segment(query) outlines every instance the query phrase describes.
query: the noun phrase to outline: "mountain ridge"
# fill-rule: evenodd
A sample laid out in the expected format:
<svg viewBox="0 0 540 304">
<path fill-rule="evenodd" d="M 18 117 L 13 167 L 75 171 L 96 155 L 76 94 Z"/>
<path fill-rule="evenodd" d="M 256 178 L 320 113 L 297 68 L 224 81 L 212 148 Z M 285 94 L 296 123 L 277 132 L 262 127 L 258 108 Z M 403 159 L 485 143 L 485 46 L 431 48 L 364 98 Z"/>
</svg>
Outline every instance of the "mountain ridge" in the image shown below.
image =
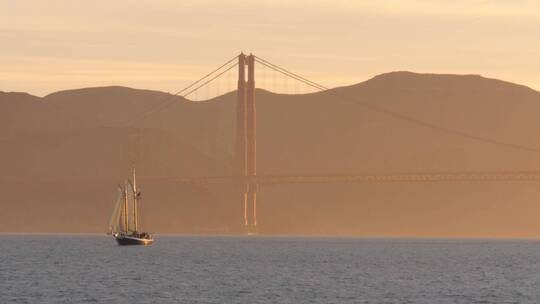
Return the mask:
<svg viewBox="0 0 540 304">
<path fill-rule="evenodd" d="M 59 91 L 40 98 L 20 93 L 0 93 L 0 138 L 3 148 L 0 154 L 0 188 L 7 198 L 0 203 L 0 231 L 98 232 L 102 229 L 115 195 L 115 182 L 126 176 L 135 161 L 146 194 L 153 207 L 144 211 L 153 230 L 159 232 L 240 232 L 241 208 L 236 190 L 223 186 L 189 186 L 157 181 L 176 177 L 234 175 L 235 115 L 236 94 L 231 92 L 206 102 L 194 102 L 163 92 L 114 86 Z M 539 130 L 540 93 L 524 86 L 474 75 L 434 75 L 393 71 L 360 83 L 316 93 L 299 95 L 277 94 L 262 90 L 256 90 L 258 122 L 258 174 L 348 174 L 402 172 L 537 170 L 540 163 L 539 154 L 465 136 L 463 132 L 498 142 L 540 148 L 540 138 L 531 135 L 531 130 Z M 262 233 L 313 233 L 373 235 L 465 236 L 470 235 L 523 236 L 540 235 L 540 228 L 531 215 L 540 212 L 535 203 L 540 195 L 523 184 L 458 184 L 437 185 L 389 184 L 304 185 L 261 186 L 259 215 Z M 166 100 L 176 101 L 140 120 L 132 120 Z M 508 213 L 517 218 L 504 229 L 498 224 Z M 57 214 L 61 210 L 71 210 L 66 214 Z M 431 128 L 421 123 L 441 127 Z"/>
<path fill-rule="evenodd" d="M 391 80 L 402 81 L 406 78 L 410 78 L 412 77 L 417 79 L 433 77 L 439 78 L 441 80 L 446 80 L 446 78 L 465 79 L 474 79 L 478 80 L 498 82 L 502 84 L 524 88 L 540 94 L 540 91 L 539 91 L 526 85 L 511 82 L 496 78 L 486 77 L 480 74 L 463 74 L 441 73 L 434 73 L 428 72 L 426 73 L 414 72 L 406 70 L 398 70 L 400 71 L 395 71 L 378 74 L 364 81 L 349 85 L 346 85 L 329 88 L 331 90 L 347 88 L 370 84 L 377 81 L 383 80 Z M 48 99 L 57 95 L 106 90 L 120 90 L 155 93 L 159 93 L 173 96 L 175 95 L 164 91 L 132 87 L 120 85 L 106 85 L 102 86 L 87 87 L 68 89 L 52 92 L 42 96 L 34 95 L 30 93 L 17 91 L 0 91 L 0 95 L 13 94 L 19 94 L 37 98 L 40 99 Z"/>
</svg>

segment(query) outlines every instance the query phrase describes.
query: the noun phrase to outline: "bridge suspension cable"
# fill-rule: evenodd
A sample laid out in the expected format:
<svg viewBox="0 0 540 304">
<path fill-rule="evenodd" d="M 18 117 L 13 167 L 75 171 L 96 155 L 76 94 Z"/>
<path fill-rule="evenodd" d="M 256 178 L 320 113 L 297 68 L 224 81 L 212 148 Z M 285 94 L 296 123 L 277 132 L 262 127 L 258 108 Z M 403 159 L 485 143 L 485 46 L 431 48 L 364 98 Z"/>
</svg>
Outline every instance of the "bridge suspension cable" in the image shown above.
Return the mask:
<svg viewBox="0 0 540 304">
<path fill-rule="evenodd" d="M 292 72 L 286 69 L 276 65 L 270 62 L 259 57 L 255 56 L 255 60 L 256 62 L 269 68 L 286 76 L 294 79 L 307 85 L 317 89 L 320 91 L 324 91 L 329 89 L 328 88 L 299 75 Z"/>
<path fill-rule="evenodd" d="M 217 73 L 228 65 L 234 62 L 235 63 L 233 66 L 226 69 L 225 72 L 231 69 L 233 67 L 237 65 L 236 61 L 238 57 L 239 56 L 235 56 L 220 66 L 204 76 L 189 85 L 176 93 L 175 95 L 177 95 L 182 94 L 182 96 L 185 97 L 192 93 L 194 91 L 192 90 L 184 94 L 183 95 L 182 93 L 202 82 L 206 79 Z M 221 72 L 215 77 L 208 81 L 204 83 L 200 86 L 195 89 L 194 90 L 201 87 L 210 82 L 216 78 L 222 75 L 224 72 Z"/>
<path fill-rule="evenodd" d="M 393 118 L 449 134 L 481 142 L 529 152 L 540 153 L 540 149 L 528 146 L 506 142 L 469 133 L 445 127 L 412 117 L 378 106 L 366 101 L 361 101 L 354 97 L 338 93 L 335 89 L 329 89 L 325 86 L 302 76 L 262 58 L 255 55 L 256 62 L 281 74 L 305 84 L 320 91 L 324 91 L 340 100 L 362 106 L 376 112 L 382 113 Z M 220 77 L 238 65 L 236 61 L 239 56 L 235 56 L 210 72 L 192 83 L 173 94 L 167 96 L 160 100 L 158 104 L 143 112 L 121 125 L 125 127 L 130 126 L 141 120 L 146 118 L 157 112 L 162 110 L 170 106 L 176 102 L 178 97 L 186 98 Z"/>
<path fill-rule="evenodd" d="M 315 89 L 335 97 L 339 100 L 361 106 L 373 111 L 381 113 L 399 120 L 441 132 L 485 143 L 518 150 L 536 153 L 540 153 L 540 148 L 533 147 L 506 142 L 442 126 L 387 109 L 364 100 L 359 100 L 355 97 L 340 93 L 335 89 L 330 89 L 325 86 L 282 67 L 258 56 L 254 56 L 257 63 L 263 66 Z M 125 127 L 130 126 L 170 106 L 178 101 L 178 97 L 184 98 L 188 97 L 202 88 L 208 85 L 228 72 L 238 65 L 237 60 L 239 56 L 235 56 L 210 72 L 175 93 L 162 98 L 157 105 L 153 106 L 121 125 Z"/>
<path fill-rule="evenodd" d="M 342 101 L 362 106 L 372 111 L 381 113 L 399 120 L 403 121 L 441 132 L 481 142 L 508 148 L 535 153 L 540 153 L 540 148 L 536 148 L 528 146 L 506 142 L 491 138 L 489 138 L 442 126 L 419 119 L 384 108 L 367 101 L 359 100 L 355 97 L 341 94 L 335 89 L 329 89 L 325 86 L 316 82 L 294 73 L 284 68 L 270 62 L 259 57 L 255 57 L 257 62 L 273 70 L 282 74 L 333 96 Z"/>
<path fill-rule="evenodd" d="M 126 127 L 130 126 L 141 120 L 145 119 L 150 116 L 170 106 L 178 101 L 178 97 L 185 98 L 202 88 L 226 73 L 238 65 L 237 60 L 238 56 L 235 56 L 210 72 L 192 83 L 173 94 L 166 96 L 158 101 L 158 104 L 148 109 L 129 120 L 120 126 Z"/>
<path fill-rule="evenodd" d="M 199 85 L 194 88 L 190 90 L 186 93 L 181 96 L 185 98 L 187 97 L 196 91 L 203 87 L 207 85 L 221 76 L 237 66 L 238 66 L 238 63 L 235 63 L 229 66 L 225 69 L 209 79 L 205 81 Z"/>
</svg>

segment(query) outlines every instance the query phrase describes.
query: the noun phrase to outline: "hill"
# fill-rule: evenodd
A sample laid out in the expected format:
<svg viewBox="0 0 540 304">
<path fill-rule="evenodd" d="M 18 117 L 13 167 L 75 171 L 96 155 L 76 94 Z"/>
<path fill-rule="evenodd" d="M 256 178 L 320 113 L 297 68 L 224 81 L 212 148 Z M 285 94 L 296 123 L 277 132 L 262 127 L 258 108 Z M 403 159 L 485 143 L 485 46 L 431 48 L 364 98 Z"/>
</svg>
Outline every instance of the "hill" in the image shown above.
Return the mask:
<svg viewBox="0 0 540 304">
<path fill-rule="evenodd" d="M 240 232 L 240 204 L 233 189 L 225 187 L 193 187 L 157 182 L 164 177 L 219 175 L 231 173 L 235 128 L 235 92 L 204 102 L 192 102 L 160 92 L 119 87 L 100 87 L 57 92 L 41 98 L 22 93 L 0 93 L 0 169 L 0 188 L 4 194 L 0 204 L 0 231 L 71 232 L 103 232 L 115 193 L 115 183 L 127 174 L 131 165 L 135 160 L 143 184 L 145 223 L 156 232 Z M 447 75 L 395 72 L 377 76 L 365 82 L 324 92 L 301 95 L 283 95 L 260 90 L 256 92 L 258 120 L 258 166 L 260 174 L 302 174 L 437 171 L 530 170 L 539 169 L 540 154 L 518 146 L 540 149 L 540 138 L 534 135 L 540 124 L 536 117 L 540 112 L 540 93 L 523 86 L 474 75 Z M 259 196 L 259 224 L 262 233 L 301 233 L 409 236 L 540 236 L 540 225 L 534 216 L 540 209 L 536 203 L 540 197 L 540 189 L 533 183 L 450 183 L 446 184 L 351 184 L 264 186 Z M 174 103 L 139 121 L 139 116 L 164 101 L 169 100 Z"/>
</svg>

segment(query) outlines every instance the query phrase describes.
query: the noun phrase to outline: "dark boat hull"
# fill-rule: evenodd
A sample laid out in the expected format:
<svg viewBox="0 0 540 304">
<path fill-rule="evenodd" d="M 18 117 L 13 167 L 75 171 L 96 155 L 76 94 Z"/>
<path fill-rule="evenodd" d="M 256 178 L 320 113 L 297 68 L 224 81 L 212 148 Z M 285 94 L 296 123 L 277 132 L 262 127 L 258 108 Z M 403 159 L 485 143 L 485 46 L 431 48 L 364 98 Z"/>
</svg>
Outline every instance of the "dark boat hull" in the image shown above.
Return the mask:
<svg viewBox="0 0 540 304">
<path fill-rule="evenodd" d="M 150 245 L 153 243 L 153 239 L 141 238 L 133 236 L 119 235 L 115 235 L 117 236 L 114 236 L 118 244 L 119 245 L 123 246 L 124 245 L 146 245 L 144 246 Z"/>
</svg>

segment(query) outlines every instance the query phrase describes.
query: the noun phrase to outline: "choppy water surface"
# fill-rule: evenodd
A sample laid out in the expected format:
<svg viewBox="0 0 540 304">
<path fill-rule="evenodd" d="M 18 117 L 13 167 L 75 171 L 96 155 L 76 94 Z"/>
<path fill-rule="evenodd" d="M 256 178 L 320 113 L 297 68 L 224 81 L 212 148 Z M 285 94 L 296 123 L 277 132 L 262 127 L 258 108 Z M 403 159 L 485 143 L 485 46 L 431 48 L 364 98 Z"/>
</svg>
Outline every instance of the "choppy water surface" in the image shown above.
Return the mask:
<svg viewBox="0 0 540 304">
<path fill-rule="evenodd" d="M 436 240 L 274 237 L 157 237 L 156 243 L 150 247 L 118 247 L 111 238 L 103 236 L 72 236 L 0 235 L 0 303 L 278 303 L 540 303 L 540 241 L 467 240 Z"/>
</svg>

